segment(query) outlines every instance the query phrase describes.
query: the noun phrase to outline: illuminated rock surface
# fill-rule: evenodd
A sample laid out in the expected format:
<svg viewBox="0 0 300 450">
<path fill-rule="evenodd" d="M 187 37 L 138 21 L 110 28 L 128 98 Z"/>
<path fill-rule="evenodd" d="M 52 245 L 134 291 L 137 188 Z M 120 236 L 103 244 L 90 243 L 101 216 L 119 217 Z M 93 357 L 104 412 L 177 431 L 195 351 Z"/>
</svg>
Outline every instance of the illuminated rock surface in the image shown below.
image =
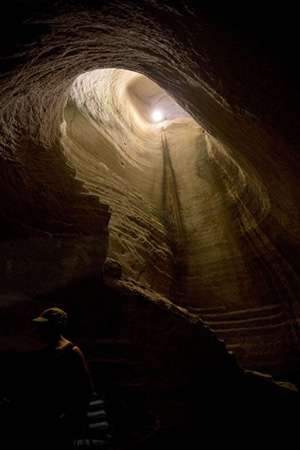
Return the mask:
<svg viewBox="0 0 300 450">
<path fill-rule="evenodd" d="M 299 161 L 297 153 L 299 138 L 299 81 L 291 12 L 273 9 L 273 20 L 261 10 L 258 18 L 253 4 L 243 10 L 226 8 L 217 2 L 205 2 L 201 8 L 192 2 L 121 1 L 85 2 L 12 1 L 2 21 L 11 24 L 10 33 L 2 38 L 0 170 L 1 174 L 1 272 L 2 354 L 26 352 L 27 320 L 45 306 L 59 303 L 67 308 L 73 323 L 69 333 L 83 345 L 100 386 L 103 382 L 111 393 L 122 379 L 138 406 L 161 410 L 165 441 L 177 423 L 184 424 L 185 412 L 171 415 L 172 402 L 181 403 L 171 389 L 181 391 L 204 363 L 203 378 L 212 377 L 209 393 L 224 375 L 238 386 L 240 374 L 217 335 L 235 355 L 242 368 L 263 371 L 299 384 Z M 278 24 L 288 18 L 292 26 L 285 36 L 277 37 Z M 163 122 L 153 122 L 152 112 L 162 110 Z M 200 317 L 216 334 L 205 332 Z M 147 397 L 151 390 L 157 406 Z M 216 362 L 208 368 L 207 360 Z"/>
</svg>

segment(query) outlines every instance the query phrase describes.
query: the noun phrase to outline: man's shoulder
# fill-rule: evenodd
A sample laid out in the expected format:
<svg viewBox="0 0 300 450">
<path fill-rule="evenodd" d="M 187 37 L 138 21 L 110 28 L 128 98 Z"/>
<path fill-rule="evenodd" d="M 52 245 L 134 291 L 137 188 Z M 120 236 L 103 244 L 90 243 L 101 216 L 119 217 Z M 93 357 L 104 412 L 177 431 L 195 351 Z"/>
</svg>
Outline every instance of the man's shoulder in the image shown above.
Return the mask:
<svg viewBox="0 0 300 450">
<path fill-rule="evenodd" d="M 78 345 L 73 344 L 73 348 L 72 346 L 71 350 L 73 354 L 73 355 L 77 355 L 77 357 L 79 357 L 82 361 L 86 361 L 85 360 L 83 353 Z"/>
<path fill-rule="evenodd" d="M 78 345 L 74 344 L 73 345 L 71 349 L 72 351 L 80 355 L 81 356 L 83 356 L 83 354 L 81 350 Z"/>
</svg>

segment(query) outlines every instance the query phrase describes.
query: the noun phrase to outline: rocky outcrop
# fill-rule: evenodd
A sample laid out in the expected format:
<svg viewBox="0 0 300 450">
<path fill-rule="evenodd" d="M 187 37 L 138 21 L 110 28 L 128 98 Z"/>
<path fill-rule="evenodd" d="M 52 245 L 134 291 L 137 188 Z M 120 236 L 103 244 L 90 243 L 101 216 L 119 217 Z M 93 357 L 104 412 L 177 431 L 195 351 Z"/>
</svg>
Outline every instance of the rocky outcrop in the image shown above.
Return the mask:
<svg viewBox="0 0 300 450">
<path fill-rule="evenodd" d="M 99 354 L 105 350 L 94 330 L 102 327 L 111 339 L 119 359 L 132 357 L 132 380 L 136 380 L 143 348 L 135 349 L 141 335 L 145 353 L 140 374 L 151 373 L 149 385 L 157 388 L 160 370 L 173 388 L 177 374 L 181 384 L 164 411 L 171 412 L 174 398 L 178 407 L 184 372 L 196 377 L 200 370 L 190 361 L 211 361 L 214 368 L 206 367 L 203 374 L 221 377 L 229 355 L 212 334 L 207 342 L 204 327 L 191 325 L 199 316 L 224 339 L 248 368 L 265 368 L 298 380 L 299 300 L 299 161 L 297 156 L 299 137 L 299 70 L 296 59 L 292 10 L 274 6 L 266 14 L 252 2 L 236 9 L 222 2 L 162 1 L 145 0 L 140 2 L 109 0 L 104 2 L 13 0 L 0 17 L 10 30 L 1 39 L 0 117 L 1 257 L 0 285 L 4 327 L 1 350 L 17 352 L 21 339 L 10 339 L 41 306 L 57 303 L 68 308 L 75 323 L 72 332 L 85 346 L 99 381 L 105 361 L 99 363 Z M 149 112 L 154 106 L 165 107 L 168 112 L 163 126 L 151 123 Z M 91 286 L 94 281 L 103 295 L 91 295 L 95 301 L 87 308 Z M 187 307 L 195 314 L 192 321 L 187 311 L 174 314 L 172 303 Z M 169 388 L 165 386 L 153 396 L 158 405 Z M 119 336 L 130 336 L 131 345 L 123 347 Z M 286 18 L 289 24 L 288 32 L 277 34 Z M 209 347 L 196 353 L 202 337 Z M 103 318 L 92 314 L 103 303 Z M 103 279 L 114 281 L 107 292 Z M 252 392 L 266 393 L 255 384 Z M 163 297 L 163 313 L 156 301 Z M 143 392 L 149 401 L 151 387 Z M 82 294 L 75 302 L 76 288 Z M 107 294 L 112 304 L 104 303 Z M 179 365 L 172 365 L 176 355 Z"/>
<path fill-rule="evenodd" d="M 84 186 L 75 179 L 75 172 L 68 166 L 59 141 L 64 106 L 72 81 L 82 73 L 103 67 L 122 67 L 146 74 L 175 98 L 217 142 L 212 145 L 214 156 L 209 158 L 214 165 L 214 178 L 220 178 L 219 191 L 230 190 L 230 195 L 224 194 L 226 216 L 231 228 L 229 241 L 224 229 L 219 231 L 227 240 L 219 254 L 215 253 L 218 243 L 206 259 L 216 259 L 209 270 L 203 269 L 208 280 L 201 280 L 203 298 L 212 295 L 212 301 L 223 302 L 223 294 L 209 287 L 216 271 L 223 274 L 219 284 L 224 284 L 226 301 L 235 303 L 236 296 L 254 301 L 260 297 L 293 303 L 293 308 L 297 308 L 299 246 L 298 237 L 298 209 L 295 193 L 299 189 L 293 142 L 297 137 L 296 116 L 290 111 L 287 119 L 286 105 L 291 96 L 291 90 L 295 84 L 285 85 L 280 72 L 270 70 L 274 62 L 265 49 L 265 54 L 253 54 L 256 44 L 249 45 L 249 37 L 242 34 L 239 43 L 236 36 L 216 12 L 215 20 L 208 5 L 199 11 L 194 5 L 158 5 L 145 1 L 135 8 L 129 3 L 107 2 L 102 9 L 83 7 L 72 3 L 72 9 L 65 3 L 54 10 L 48 2 L 31 2 L 30 9 L 18 3 L 18 15 L 8 8 L 6 15 L 16 28 L 21 23 L 18 34 L 10 36 L 10 52 L 3 52 L 2 103 L 2 215 L 5 230 L 27 228 L 29 235 L 40 230 L 63 233 L 80 233 L 100 216 L 99 234 L 103 235 L 108 219 L 107 212 L 95 197 L 87 196 Z M 139 254 L 144 250 L 141 246 L 130 255 L 131 274 L 149 285 L 156 282 L 168 290 L 171 283 L 161 265 L 172 266 L 167 247 L 161 248 L 161 242 L 166 241 L 160 219 L 144 199 L 133 198 L 145 216 L 140 218 L 145 225 L 131 224 L 134 232 L 147 229 L 150 218 L 155 220 L 151 232 L 156 242 L 147 252 L 148 256 L 158 251 L 160 256 L 150 259 L 150 266 L 155 268 L 151 276 Z M 134 166 L 136 174 L 147 171 L 142 155 L 128 152 L 120 143 L 116 155 L 121 154 L 116 176 L 125 176 L 124 157 Z M 106 126 L 106 138 L 119 140 L 125 131 L 110 128 L 122 115 L 125 125 L 132 111 L 123 112 L 104 102 L 103 107 L 110 108 L 111 125 Z M 126 128 L 130 149 L 148 146 L 144 129 L 141 137 L 135 136 Z M 133 80 L 129 88 L 131 101 L 142 115 L 144 106 L 136 100 L 140 94 L 139 82 Z M 161 190 L 158 182 L 153 190 L 148 180 L 154 179 L 148 171 L 143 186 L 154 195 L 155 204 Z M 244 189 L 233 192 L 231 184 L 231 169 L 236 173 L 235 183 L 244 183 Z M 240 255 L 233 264 L 231 274 L 226 273 L 230 254 Z M 138 184 L 139 177 L 128 170 L 131 185 Z M 268 86 L 270 82 L 279 89 L 273 96 Z M 159 167 L 158 147 L 154 144 L 156 151 L 153 155 Z M 236 72 L 231 60 L 242 62 Z M 228 155 L 215 165 L 216 155 Z M 120 86 L 116 98 L 125 99 Z M 226 245 L 232 250 L 223 259 Z M 102 139 L 101 146 L 103 150 L 108 143 Z M 112 148 L 105 153 L 114 158 Z M 117 220 L 116 214 L 111 221 L 111 228 Z M 124 248 L 124 254 L 130 254 L 131 250 Z M 225 19 L 230 13 L 223 11 Z M 121 245 L 118 239 L 114 247 Z M 81 211 L 87 211 L 83 218 Z"/>
<path fill-rule="evenodd" d="M 49 295 L 40 300 L 44 306 L 55 303 L 68 311 L 67 335 L 78 343 L 86 355 L 95 383 L 95 390 L 104 396 L 116 448 L 134 444 L 139 448 L 165 445 L 175 449 L 190 449 L 207 439 L 215 444 L 228 443 L 235 445 L 235 439 L 229 431 L 233 425 L 255 442 L 259 437 L 260 442 L 275 443 L 279 437 L 284 436 L 286 443 L 295 438 L 293 417 L 299 398 L 294 386 L 282 385 L 269 376 L 241 369 L 222 341 L 195 315 L 182 308 L 176 306 L 166 298 L 129 280 L 117 280 L 110 276 L 105 285 L 97 280 L 69 288 L 57 295 Z M 6 310 L 2 299 L 1 324 L 6 336 L 0 340 L 3 368 L 0 379 L 1 394 L 16 396 L 16 387 L 20 387 L 24 370 L 39 348 L 29 323 L 33 313 L 37 314 L 42 307 L 36 301 L 15 296 L 7 299 Z M 18 306 L 18 313 L 9 306 L 13 299 Z M 0 415 L 5 407 L 0 403 Z M 14 319 L 12 323 L 6 323 L 10 318 Z M 13 426 L 19 425 L 15 420 Z"/>
</svg>

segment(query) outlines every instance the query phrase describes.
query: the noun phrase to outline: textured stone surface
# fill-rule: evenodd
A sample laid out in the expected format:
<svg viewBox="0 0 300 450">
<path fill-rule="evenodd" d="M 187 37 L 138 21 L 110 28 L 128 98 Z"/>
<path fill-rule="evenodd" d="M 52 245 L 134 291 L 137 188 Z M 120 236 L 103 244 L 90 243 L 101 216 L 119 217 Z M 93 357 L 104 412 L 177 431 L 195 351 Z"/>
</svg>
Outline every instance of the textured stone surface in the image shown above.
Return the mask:
<svg viewBox="0 0 300 450">
<path fill-rule="evenodd" d="M 71 89 L 62 130 L 62 142 L 68 161 L 88 190 L 110 205 L 112 215 L 109 226 L 109 255 L 121 263 L 123 277 L 130 279 L 163 295 L 199 314 L 233 350 L 243 365 L 269 370 L 279 374 L 290 364 L 298 366 L 293 354 L 297 354 L 297 324 L 294 317 L 298 310 L 297 295 L 288 290 L 289 278 L 294 276 L 292 267 L 287 265 L 279 251 L 272 243 L 264 230 L 264 224 L 271 220 L 272 192 L 252 164 L 241 165 L 231 154 L 231 149 L 207 133 L 199 124 L 182 112 L 166 94 L 143 76 L 121 70 L 110 70 L 88 72 L 77 79 Z M 166 117 L 162 124 L 152 124 L 151 113 L 158 104 Z M 212 314 L 205 316 L 205 308 Z M 223 314 L 216 310 L 223 307 Z M 218 313 L 214 323 L 214 313 Z"/>
<path fill-rule="evenodd" d="M 104 317 L 113 311 L 110 326 L 123 323 L 122 314 L 143 323 L 132 337 L 133 343 L 144 330 L 156 329 L 157 341 L 150 344 L 149 361 L 156 345 L 166 346 L 164 321 L 175 328 L 182 343 L 177 353 L 179 364 L 186 365 L 195 328 L 183 313 L 184 331 L 172 315 L 151 312 L 155 299 L 160 298 L 188 307 L 223 338 L 245 366 L 297 378 L 299 363 L 298 345 L 300 244 L 299 239 L 299 66 L 293 7 L 272 6 L 272 10 L 264 11 L 258 2 L 246 2 L 236 7 L 220 1 L 139 1 L 40 1 L 14 0 L 2 13 L 0 100 L 1 273 L 0 286 L 3 312 L 4 322 L 2 349 L 18 351 L 21 339 L 12 340 L 12 333 L 43 305 L 58 302 L 75 312 L 74 338 L 81 337 L 82 326 L 87 334 L 86 348 L 92 358 L 91 344 L 98 333 L 87 335 L 92 315 L 82 313 L 91 292 L 85 287 L 73 307 L 71 299 L 77 284 L 112 276 L 103 266 L 107 256 L 118 262 L 110 296 L 120 307 L 103 306 Z M 163 130 L 149 122 L 149 108 L 164 106 L 170 111 Z M 126 292 L 141 292 L 151 300 L 143 317 L 143 303 L 138 295 L 125 312 Z M 217 348 L 212 346 L 208 358 L 219 361 Z M 137 75 L 125 73 L 125 69 L 145 75 L 159 87 Z M 117 345 L 128 356 L 134 350 Z M 97 315 L 94 327 L 105 326 Z M 289 25 L 285 33 L 278 32 L 286 21 Z M 94 356 L 104 349 L 95 343 Z M 120 324 L 119 337 L 128 332 Z"/>
<path fill-rule="evenodd" d="M 142 449 L 145 444 L 151 448 L 164 445 L 173 449 L 192 449 L 206 439 L 215 444 L 236 442 L 229 430 L 233 425 L 255 441 L 274 443 L 282 432 L 286 443 L 294 439 L 292 416 L 299 401 L 298 394 L 293 390 L 277 383 L 269 376 L 242 370 L 227 351 L 224 343 L 194 315 L 174 305 L 167 299 L 154 292 L 149 292 L 133 282 L 125 287 L 122 282 L 105 287 L 97 280 L 66 290 L 62 296 L 52 295 L 43 298 L 43 305 L 60 304 L 69 314 L 67 336 L 75 338 L 87 357 L 95 382 L 95 388 L 105 396 L 114 428 L 115 448 L 122 448 L 126 444 L 137 443 L 137 448 Z M 0 348 L 3 367 L 0 376 L 1 395 L 15 394 L 16 386 L 20 386 L 24 369 L 39 347 L 29 323 L 30 317 L 40 311 L 41 305 L 29 298 L 13 295 L 8 296 L 2 295 L 1 300 L 1 328 L 3 332 L 0 342 Z M 159 429 L 152 436 L 157 424 Z M 4 405 L 0 404 L 0 415 Z M 16 308 L 10 308 L 13 301 Z M 14 427 L 19 423 L 13 422 Z"/>
<path fill-rule="evenodd" d="M 176 300 L 190 306 L 213 306 L 225 304 L 229 308 L 238 308 L 281 301 L 287 277 L 292 275 L 293 268 L 281 268 L 276 277 L 283 288 L 279 292 L 268 280 L 267 269 L 261 269 L 262 261 L 275 272 L 276 259 L 282 260 L 282 256 L 265 234 L 263 224 L 270 219 L 272 206 L 270 198 L 273 194 L 252 164 L 240 165 L 232 155 L 230 149 L 215 139 L 193 120 L 176 109 L 164 91 L 151 88 L 146 78 L 130 72 L 110 69 L 83 74 L 73 85 L 65 112 L 65 122 L 62 127 L 62 141 L 69 163 L 88 190 L 111 206 L 109 254 L 123 264 L 123 274 L 174 299 L 174 278 L 180 293 Z M 150 113 L 158 104 L 166 115 L 163 125 L 151 123 Z"/>
<path fill-rule="evenodd" d="M 19 19 L 23 22 L 18 34 L 10 36 L 11 47 L 7 46 L 2 77 L 2 153 L 5 159 L 2 164 L 3 202 L 2 212 L 6 227 L 21 226 L 65 233 L 81 227 L 78 218 L 83 210 L 95 208 L 95 221 L 100 212 L 99 200 L 79 196 L 86 205 L 78 208 L 77 194 L 84 189 L 74 179 L 74 174 L 66 164 L 58 140 L 63 109 L 68 87 L 75 76 L 85 71 L 105 66 L 124 67 L 145 73 L 169 91 L 199 122 L 210 134 L 224 142 L 230 155 L 250 184 L 255 185 L 257 195 L 239 192 L 238 212 L 229 209 L 231 216 L 228 220 L 233 225 L 238 217 L 243 217 L 240 227 L 249 228 L 249 222 L 257 222 L 260 232 L 246 232 L 247 242 L 235 243 L 244 249 L 250 242 L 252 260 L 266 259 L 266 266 L 274 266 L 265 297 L 277 286 L 272 295 L 282 298 L 295 296 L 298 289 L 298 210 L 296 194 L 298 190 L 297 167 L 293 158 L 292 136 L 296 139 L 297 128 L 287 135 L 286 127 L 292 128 L 298 116 L 293 109 L 287 114 L 284 100 L 290 99 L 292 86 L 285 86 L 279 72 L 270 73 L 271 58 L 263 60 L 262 55 L 253 55 L 245 43 L 245 35 L 238 41 L 217 15 L 215 25 L 207 5 L 200 14 L 194 5 L 182 4 L 175 6 L 145 2 L 134 8 L 123 2 L 106 3 L 99 9 L 95 6 L 85 10 L 83 6 L 57 5 L 54 11 L 49 3 L 27 2 L 18 3 L 18 14 L 9 16 L 17 26 Z M 261 295 L 261 283 L 266 285 L 264 273 L 261 280 L 255 280 L 251 291 L 260 291 L 252 296 Z M 260 203 L 263 196 L 271 203 L 262 217 Z M 256 265 L 245 256 L 251 275 L 258 270 Z M 271 129 L 275 139 L 264 131 L 262 124 L 263 119 Z M 240 62 L 239 71 L 234 70 L 231 60 Z M 88 213 L 84 225 L 90 224 L 92 213 Z M 282 87 L 272 97 L 275 84 Z M 242 292 L 247 290 L 248 279 Z M 284 88 L 285 95 L 279 95 Z M 238 292 L 236 287 L 232 297 Z"/>
</svg>

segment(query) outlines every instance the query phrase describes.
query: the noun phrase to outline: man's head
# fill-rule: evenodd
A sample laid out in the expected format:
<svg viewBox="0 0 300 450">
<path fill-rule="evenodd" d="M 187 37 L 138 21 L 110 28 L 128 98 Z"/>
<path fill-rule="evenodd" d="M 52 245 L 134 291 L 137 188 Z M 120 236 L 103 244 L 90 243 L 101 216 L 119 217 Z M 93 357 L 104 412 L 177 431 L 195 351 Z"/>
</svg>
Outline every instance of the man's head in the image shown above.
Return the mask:
<svg viewBox="0 0 300 450">
<path fill-rule="evenodd" d="M 62 332 L 65 326 L 67 320 L 67 316 L 66 312 L 59 308 L 55 307 L 51 307 L 41 312 L 39 316 L 31 320 L 37 324 L 39 333 L 42 340 L 49 343 L 58 339 Z"/>
</svg>

